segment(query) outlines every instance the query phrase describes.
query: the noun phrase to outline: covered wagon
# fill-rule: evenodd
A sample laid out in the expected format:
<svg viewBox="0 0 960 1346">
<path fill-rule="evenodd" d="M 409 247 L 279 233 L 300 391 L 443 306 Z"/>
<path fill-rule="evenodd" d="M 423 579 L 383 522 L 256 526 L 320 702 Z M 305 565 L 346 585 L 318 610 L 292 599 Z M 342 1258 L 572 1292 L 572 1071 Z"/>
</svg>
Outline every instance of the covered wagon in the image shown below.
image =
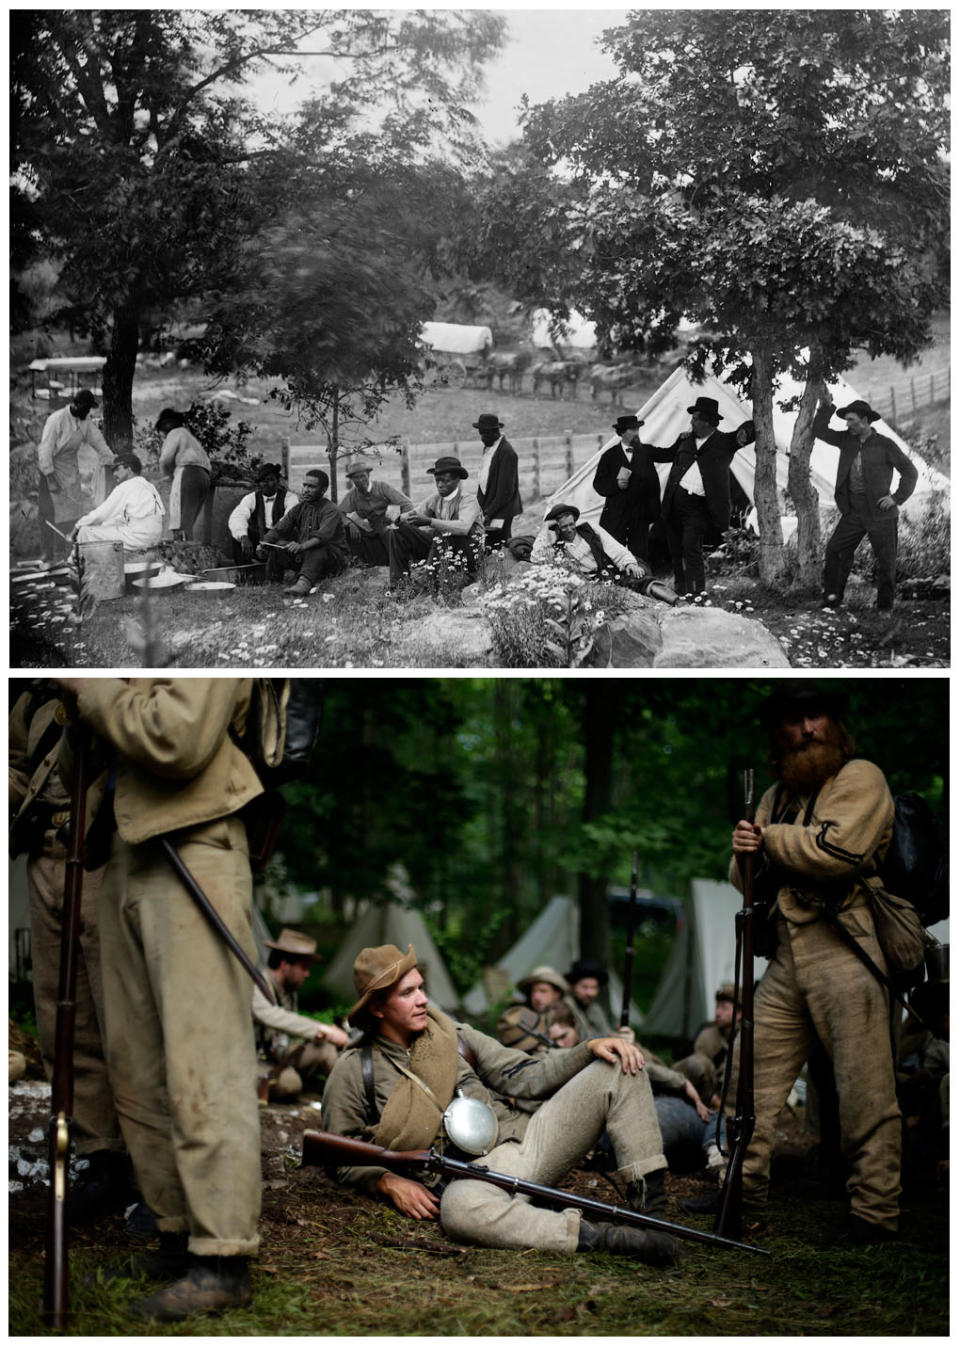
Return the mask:
<svg viewBox="0 0 960 1346">
<path fill-rule="evenodd" d="M 428 321 L 421 326 L 420 341 L 424 351 L 424 370 L 426 381 L 436 385 L 460 388 L 470 379 L 478 381 L 485 372 L 487 358 L 493 346 L 493 336 L 490 327 Z"/>
</svg>

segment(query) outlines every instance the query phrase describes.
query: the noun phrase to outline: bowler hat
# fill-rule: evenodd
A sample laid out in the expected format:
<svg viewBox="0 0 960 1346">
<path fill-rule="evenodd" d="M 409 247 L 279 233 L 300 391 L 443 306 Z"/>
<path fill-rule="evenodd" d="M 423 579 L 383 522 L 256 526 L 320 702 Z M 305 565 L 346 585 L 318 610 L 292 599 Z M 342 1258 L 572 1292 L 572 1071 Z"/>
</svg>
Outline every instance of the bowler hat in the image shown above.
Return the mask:
<svg viewBox="0 0 960 1346">
<path fill-rule="evenodd" d="M 609 978 L 607 970 L 599 961 L 589 958 L 580 958 L 574 962 L 566 975 L 566 981 L 572 985 L 584 978 L 594 978 L 602 985 L 607 985 Z"/>
<path fill-rule="evenodd" d="M 500 420 L 496 414 L 486 413 L 481 413 L 478 417 L 478 421 L 473 423 L 473 427 L 482 430 L 498 429 L 502 428 L 504 423 Z"/>
<path fill-rule="evenodd" d="M 541 965 L 534 968 L 531 973 L 517 981 L 517 989 L 525 993 L 535 983 L 544 982 L 552 986 L 565 995 L 570 989 L 568 983 L 555 969 L 548 965 Z"/>
<path fill-rule="evenodd" d="M 347 1014 L 348 1021 L 355 1025 L 362 1016 L 372 996 L 378 992 L 387 990 L 395 985 L 416 966 L 417 958 L 413 945 L 409 944 L 407 953 L 403 954 L 396 945 L 388 944 L 383 946 L 363 948 L 358 954 L 354 963 L 353 973 L 355 986 L 359 999 Z"/>
<path fill-rule="evenodd" d="M 580 517 L 580 512 L 577 507 L 569 503 L 562 502 L 555 505 L 549 510 L 545 516 L 545 522 L 555 527 L 554 521 L 564 514 L 572 514 L 575 520 Z"/>
<path fill-rule="evenodd" d="M 281 475 L 281 469 L 277 464 L 269 463 L 264 463 L 258 470 L 256 480 L 259 483 L 271 477 L 279 479 Z"/>
<path fill-rule="evenodd" d="M 697 413 L 717 423 L 723 419 L 719 412 L 718 400 L 709 397 L 701 396 L 696 398 L 694 405 L 687 408 L 687 414 Z"/>
<path fill-rule="evenodd" d="M 470 473 L 463 467 L 458 458 L 451 456 L 442 456 L 436 460 L 434 466 L 426 470 L 429 475 L 447 474 L 466 479 Z"/>
<path fill-rule="evenodd" d="M 787 715 L 805 710 L 818 709 L 833 718 L 840 718 L 845 708 L 846 699 L 842 692 L 824 690 L 816 680 L 784 680 L 760 705 L 758 714 L 762 725 L 767 729 L 771 728 Z"/>
<path fill-rule="evenodd" d="M 871 422 L 880 419 L 879 413 L 873 410 L 867 402 L 861 399 L 857 399 L 846 406 L 838 409 L 835 414 L 841 418 L 845 417 L 847 413 L 855 413 L 864 417 Z"/>
<path fill-rule="evenodd" d="M 100 405 L 91 390 L 87 388 L 80 388 L 76 394 L 71 400 L 71 404 L 79 408 L 94 408 Z"/>
<path fill-rule="evenodd" d="M 618 417 L 613 427 L 617 433 L 622 433 L 627 430 L 632 429 L 637 429 L 646 422 L 639 420 L 636 415 L 624 415 Z"/>
<path fill-rule="evenodd" d="M 285 927 L 275 941 L 264 940 L 266 947 L 303 959 L 309 958 L 313 961 L 319 961 L 316 951 L 316 940 L 303 933 Z"/>
</svg>

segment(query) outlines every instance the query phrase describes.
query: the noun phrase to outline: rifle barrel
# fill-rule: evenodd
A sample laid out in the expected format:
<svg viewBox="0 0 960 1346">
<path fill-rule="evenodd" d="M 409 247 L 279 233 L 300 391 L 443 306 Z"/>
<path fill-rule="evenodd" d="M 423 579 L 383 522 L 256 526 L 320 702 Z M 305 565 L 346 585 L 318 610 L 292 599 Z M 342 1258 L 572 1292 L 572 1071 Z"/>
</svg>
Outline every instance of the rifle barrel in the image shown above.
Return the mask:
<svg viewBox="0 0 960 1346">
<path fill-rule="evenodd" d="M 436 1150 L 400 1152 L 330 1133 L 307 1130 L 303 1137 L 303 1164 L 331 1165 L 336 1163 L 384 1167 L 396 1172 L 413 1167 L 425 1168 L 457 1178 L 480 1180 L 516 1195 L 528 1195 L 539 1201 L 563 1209 L 573 1208 L 609 1220 L 614 1220 L 729 1249 L 770 1256 L 767 1250 L 718 1235 L 663 1220 L 618 1206 L 491 1170 L 482 1164 L 454 1159 L 443 1155 Z"/>
</svg>

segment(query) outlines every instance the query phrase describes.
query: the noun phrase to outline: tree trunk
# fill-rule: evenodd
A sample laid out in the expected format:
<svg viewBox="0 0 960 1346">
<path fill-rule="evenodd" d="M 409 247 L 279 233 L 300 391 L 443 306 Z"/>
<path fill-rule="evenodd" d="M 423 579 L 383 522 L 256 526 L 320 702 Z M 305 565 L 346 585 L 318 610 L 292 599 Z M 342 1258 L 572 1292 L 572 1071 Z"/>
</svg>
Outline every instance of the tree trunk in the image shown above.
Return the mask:
<svg viewBox="0 0 960 1346">
<path fill-rule="evenodd" d="M 826 393 L 822 380 L 818 378 L 809 378 L 803 392 L 791 439 L 788 473 L 788 490 L 797 512 L 798 522 L 797 546 L 798 550 L 799 580 L 803 587 L 816 587 L 820 581 L 821 558 L 820 553 L 820 515 L 818 494 L 810 480 L 809 466 L 814 441 L 813 422 L 819 401 Z"/>
<path fill-rule="evenodd" d="M 751 349 L 753 369 L 752 402 L 756 435 L 755 446 L 756 465 L 754 491 L 754 500 L 758 515 L 760 542 L 760 579 L 765 585 L 776 586 L 782 582 L 784 563 L 781 526 L 776 474 L 776 444 L 773 420 L 773 402 L 771 361 L 767 349 Z"/>
<path fill-rule="evenodd" d="M 330 469 L 330 500 L 334 503 L 338 501 L 337 473 L 337 462 L 339 443 L 339 422 L 340 400 L 339 393 L 335 391 L 332 404 L 332 421 L 328 444 L 328 458 Z"/>
<path fill-rule="evenodd" d="M 108 444 L 115 453 L 132 451 L 133 445 L 133 427 L 132 394 L 139 340 L 139 308 L 132 302 L 114 309 L 109 352 L 102 373 L 103 403 L 103 431 Z"/>
<path fill-rule="evenodd" d="M 615 682 L 591 680 L 586 686 L 582 721 L 585 744 L 585 785 L 582 817 L 585 825 L 608 812 L 611 802 L 614 733 L 620 719 L 619 709 L 622 695 Z M 580 956 L 594 958 L 605 964 L 608 959 L 608 926 L 606 896 L 607 876 L 594 877 L 581 871 L 578 877 L 580 924 Z"/>
</svg>

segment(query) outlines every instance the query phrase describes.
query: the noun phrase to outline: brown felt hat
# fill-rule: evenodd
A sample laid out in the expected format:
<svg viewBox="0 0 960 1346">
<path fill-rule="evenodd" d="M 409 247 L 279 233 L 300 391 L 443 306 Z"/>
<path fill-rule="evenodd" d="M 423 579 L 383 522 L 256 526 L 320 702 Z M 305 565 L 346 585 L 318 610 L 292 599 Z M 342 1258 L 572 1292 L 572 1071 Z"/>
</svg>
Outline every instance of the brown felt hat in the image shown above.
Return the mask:
<svg viewBox="0 0 960 1346">
<path fill-rule="evenodd" d="M 317 945 L 315 940 L 303 933 L 285 927 L 275 941 L 268 940 L 264 941 L 266 947 L 300 958 L 309 958 L 313 961 L 320 961 L 316 952 Z"/>
<path fill-rule="evenodd" d="M 353 972 L 355 985 L 359 998 L 346 1017 L 352 1025 L 356 1025 L 374 994 L 391 988 L 416 966 L 417 958 L 413 945 L 409 945 L 406 955 L 395 945 L 389 944 L 383 946 L 363 948 L 355 959 Z"/>
<path fill-rule="evenodd" d="M 525 993 L 535 983 L 544 982 L 559 990 L 563 994 L 569 993 L 570 988 L 567 982 L 555 969 L 548 965 L 542 965 L 535 968 L 525 977 L 518 980 L 516 984 L 518 990 Z"/>
<path fill-rule="evenodd" d="M 816 680 L 787 679 L 781 682 L 772 693 L 761 702 L 758 713 L 761 724 L 766 729 L 772 729 L 781 719 L 790 714 L 817 709 L 833 719 L 842 718 L 846 705 L 846 698 L 842 692 L 824 689 Z"/>
</svg>

